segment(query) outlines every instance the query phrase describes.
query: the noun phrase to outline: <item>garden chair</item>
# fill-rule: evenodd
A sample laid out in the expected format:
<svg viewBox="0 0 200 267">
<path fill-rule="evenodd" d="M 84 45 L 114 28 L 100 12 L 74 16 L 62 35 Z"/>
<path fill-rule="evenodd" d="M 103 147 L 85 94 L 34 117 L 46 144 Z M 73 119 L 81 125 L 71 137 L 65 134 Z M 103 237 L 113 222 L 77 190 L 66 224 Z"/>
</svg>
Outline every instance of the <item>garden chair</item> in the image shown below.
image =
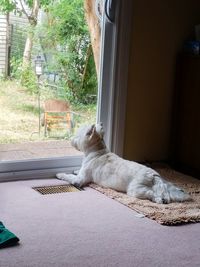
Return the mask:
<svg viewBox="0 0 200 267">
<path fill-rule="evenodd" d="M 71 132 L 74 124 L 73 119 L 73 113 L 70 109 L 69 103 L 67 101 L 51 99 L 50 100 L 46 100 L 44 104 L 44 128 L 45 126 L 44 133 L 46 137 L 47 133 L 52 129 L 65 129 Z"/>
</svg>

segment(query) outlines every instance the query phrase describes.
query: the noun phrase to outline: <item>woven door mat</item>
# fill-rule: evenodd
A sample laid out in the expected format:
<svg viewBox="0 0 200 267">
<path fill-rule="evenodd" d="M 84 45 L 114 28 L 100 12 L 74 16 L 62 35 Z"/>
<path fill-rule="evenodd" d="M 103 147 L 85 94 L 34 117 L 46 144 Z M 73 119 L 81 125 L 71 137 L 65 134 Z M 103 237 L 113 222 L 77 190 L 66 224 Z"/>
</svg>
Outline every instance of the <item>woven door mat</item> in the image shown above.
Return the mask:
<svg viewBox="0 0 200 267">
<path fill-rule="evenodd" d="M 115 191 L 115 190 L 104 188 L 92 183 L 90 187 L 98 191 L 128 207 L 149 218 L 161 224 L 166 225 L 175 225 L 179 224 L 200 222 L 200 180 L 196 179 L 192 177 L 181 173 L 169 168 L 156 168 L 156 171 L 158 171 L 162 177 L 180 187 L 190 194 L 192 198 L 192 201 L 189 201 L 180 203 L 160 204 L 154 203 L 148 200 L 143 200 L 128 196 L 127 194 Z"/>
</svg>

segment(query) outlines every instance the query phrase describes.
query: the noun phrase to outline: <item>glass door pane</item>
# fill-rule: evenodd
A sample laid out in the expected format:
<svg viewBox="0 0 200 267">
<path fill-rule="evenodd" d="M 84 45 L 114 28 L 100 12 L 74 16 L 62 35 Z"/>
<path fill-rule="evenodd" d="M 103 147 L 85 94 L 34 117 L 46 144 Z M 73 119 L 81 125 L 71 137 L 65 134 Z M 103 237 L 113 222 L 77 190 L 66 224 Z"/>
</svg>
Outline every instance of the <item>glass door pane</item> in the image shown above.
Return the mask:
<svg viewBox="0 0 200 267">
<path fill-rule="evenodd" d="M 117 37 L 120 21 L 116 24 L 119 14 L 121 2 L 112 0 L 108 1 L 98 1 L 87 0 L 95 5 L 94 9 L 98 16 L 95 15 L 95 22 L 99 28 L 99 32 L 101 35 L 100 61 L 99 74 L 95 76 L 95 61 L 90 49 L 85 49 L 84 66 L 81 73 L 84 79 L 80 79 L 82 91 L 80 90 L 76 91 L 77 82 L 76 75 L 74 77 L 68 68 L 64 69 L 60 68 L 61 73 L 56 71 L 57 64 L 53 64 L 48 69 L 46 62 L 56 62 L 61 58 L 61 63 L 64 64 L 68 62 L 68 54 L 71 43 L 69 45 L 57 44 L 55 50 L 54 35 L 50 34 L 50 42 L 45 44 L 46 36 L 38 34 L 36 52 L 38 47 L 42 50 L 46 48 L 46 54 L 36 53 L 33 59 L 32 74 L 35 69 L 35 59 L 41 59 L 44 66 L 44 74 L 38 77 L 38 82 L 31 92 L 27 92 L 27 88 L 23 87 L 14 79 L 7 81 L 1 81 L 0 92 L 1 101 L 0 128 L 0 181 L 4 181 L 20 179 L 55 177 L 56 172 L 72 172 L 80 167 L 82 159 L 82 155 L 71 147 L 70 142 L 70 138 L 81 124 L 92 123 L 99 121 L 103 122 L 106 131 L 105 137 L 108 147 L 112 149 L 112 132 L 116 130 L 115 124 L 120 127 L 120 124 L 116 123 L 117 119 L 113 120 L 115 107 L 115 90 L 116 86 L 114 82 L 116 75 Z M 70 117 L 66 115 L 64 124 L 55 124 L 54 118 L 45 125 L 46 111 L 53 116 L 61 116 L 69 113 L 60 109 L 58 115 L 55 109 L 49 111 L 48 100 L 63 100 L 70 104 Z M 9 70 L 10 74 L 15 70 L 18 75 L 18 62 L 13 56 L 12 47 L 9 47 L 9 58 L 13 60 L 12 66 L 13 70 Z M 83 43 L 76 43 L 79 44 L 76 56 L 80 57 L 80 53 Z M 58 1 L 62 3 L 70 2 L 77 3 L 81 1 L 83 10 L 83 0 L 65 1 Z M 13 24 L 10 30 L 10 34 L 14 34 Z M 77 19 L 76 15 L 71 14 L 71 18 Z M 57 54 L 52 53 L 52 45 Z M 113 9 L 115 16 L 114 20 L 107 15 L 113 17 Z M 90 42 L 89 36 L 84 42 Z M 20 49 L 21 41 L 18 45 L 17 49 Z M 58 10 L 64 11 L 64 6 Z M 88 76 L 85 74 L 88 69 Z M 97 87 L 97 80 L 100 81 Z M 61 79 L 65 83 L 60 83 Z M 46 17 L 41 16 L 42 20 Z M 17 37 L 16 40 L 22 40 Z M 36 58 L 38 55 L 42 58 Z M 67 77 L 71 77 L 70 81 Z M 72 44 L 74 40 L 72 37 Z M 41 71 L 39 64 L 39 71 Z"/>
<path fill-rule="evenodd" d="M 3 24 L 7 23 L 5 30 L 8 38 L 8 42 L 5 46 L 5 61 L 7 59 L 9 79 L 0 79 L 0 162 L 28 160 L 43 158 L 55 158 L 67 156 L 78 156 L 83 155 L 71 146 L 70 140 L 80 125 L 95 123 L 96 119 L 97 101 L 98 89 L 97 66 L 95 66 L 97 56 L 93 52 L 94 50 L 91 33 L 86 18 L 86 13 L 83 0 L 66 1 L 62 0 L 49 7 L 48 12 L 44 12 L 42 8 L 38 14 L 38 22 L 37 27 L 31 29 L 25 14 L 10 13 L 8 18 Z M 30 64 L 24 68 L 24 57 L 25 51 L 28 41 L 30 30 L 34 31 L 34 36 L 32 39 L 32 46 Z M 101 13 L 103 9 L 103 1 L 98 1 L 96 11 L 99 14 L 87 14 L 94 17 L 94 22 L 98 26 L 96 36 L 100 39 L 101 29 L 100 24 Z"/>
</svg>

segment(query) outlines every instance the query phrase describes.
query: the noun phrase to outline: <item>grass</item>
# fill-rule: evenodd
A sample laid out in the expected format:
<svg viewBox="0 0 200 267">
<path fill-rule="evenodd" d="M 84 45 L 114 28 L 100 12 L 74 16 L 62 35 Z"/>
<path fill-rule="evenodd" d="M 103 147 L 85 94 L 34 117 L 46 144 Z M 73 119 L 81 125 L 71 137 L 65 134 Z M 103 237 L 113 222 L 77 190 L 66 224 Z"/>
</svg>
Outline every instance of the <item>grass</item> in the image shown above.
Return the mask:
<svg viewBox="0 0 200 267">
<path fill-rule="evenodd" d="M 30 94 L 26 89 L 20 86 L 20 84 L 15 81 L 0 81 L 0 144 L 16 143 L 20 143 L 28 141 L 47 140 L 50 138 L 55 139 L 61 138 L 66 139 L 70 138 L 70 134 L 62 131 L 58 132 L 52 131 L 49 138 L 44 136 L 44 127 L 41 127 L 41 133 L 40 138 L 38 133 L 39 123 L 39 119 L 38 96 Z M 75 130 L 82 124 L 93 123 L 95 122 L 96 112 L 96 105 L 89 105 L 85 106 L 83 105 L 71 105 L 71 110 L 81 115 L 74 115 L 75 126 Z M 41 106 L 42 108 L 44 104 L 44 100 L 51 96 L 50 95 L 46 95 L 46 91 L 41 94 Z M 44 110 L 41 108 L 41 114 Z"/>
</svg>

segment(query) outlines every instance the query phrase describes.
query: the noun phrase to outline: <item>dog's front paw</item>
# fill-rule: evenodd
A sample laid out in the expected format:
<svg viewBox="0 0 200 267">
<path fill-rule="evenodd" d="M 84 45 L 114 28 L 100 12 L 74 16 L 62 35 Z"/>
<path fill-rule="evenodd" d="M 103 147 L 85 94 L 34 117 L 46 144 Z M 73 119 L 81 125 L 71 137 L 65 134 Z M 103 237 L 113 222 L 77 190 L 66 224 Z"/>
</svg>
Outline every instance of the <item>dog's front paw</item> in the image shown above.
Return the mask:
<svg viewBox="0 0 200 267">
<path fill-rule="evenodd" d="M 56 174 L 56 177 L 59 179 L 66 181 L 71 184 L 75 183 L 77 179 L 77 176 L 72 174 L 71 174 L 60 173 Z"/>
<path fill-rule="evenodd" d="M 57 173 L 56 176 L 58 179 L 65 180 L 66 178 L 66 174 L 64 173 Z"/>
</svg>

